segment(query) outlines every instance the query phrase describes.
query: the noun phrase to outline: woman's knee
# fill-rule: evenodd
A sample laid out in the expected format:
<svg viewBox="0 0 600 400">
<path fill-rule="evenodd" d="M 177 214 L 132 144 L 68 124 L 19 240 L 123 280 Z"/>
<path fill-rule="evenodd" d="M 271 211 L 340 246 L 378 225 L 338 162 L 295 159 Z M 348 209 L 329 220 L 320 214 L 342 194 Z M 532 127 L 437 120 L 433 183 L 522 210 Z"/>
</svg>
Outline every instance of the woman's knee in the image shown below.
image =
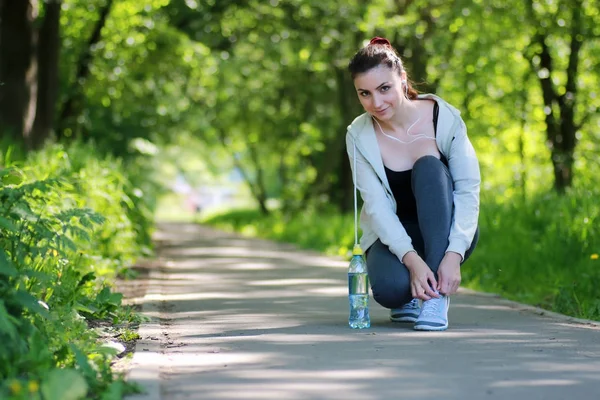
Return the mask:
<svg viewBox="0 0 600 400">
<path fill-rule="evenodd" d="M 411 300 L 410 285 L 410 274 L 404 265 L 399 261 L 398 257 L 391 253 L 388 247 L 378 240 L 367 250 L 367 267 L 373 295 L 373 299 L 382 306 L 388 308 L 397 308 Z"/>
<path fill-rule="evenodd" d="M 409 302 L 412 298 L 412 297 L 409 285 L 405 284 L 398 284 L 384 283 L 382 284 L 377 284 L 372 287 L 373 298 L 377 303 L 386 308 L 398 308 Z"/>
<path fill-rule="evenodd" d="M 434 156 L 430 155 L 426 155 L 418 159 L 413 166 L 412 173 L 412 188 L 415 195 L 419 194 L 427 196 L 431 190 L 435 190 L 437 194 L 441 190 L 444 195 L 450 195 L 453 189 L 453 185 L 450 173 L 447 166 L 441 160 Z"/>
<path fill-rule="evenodd" d="M 425 170 L 438 169 L 444 169 L 445 166 L 442 161 L 438 158 L 432 155 L 425 155 L 416 160 L 413 167 L 413 171 L 416 170 L 427 169 Z"/>
</svg>

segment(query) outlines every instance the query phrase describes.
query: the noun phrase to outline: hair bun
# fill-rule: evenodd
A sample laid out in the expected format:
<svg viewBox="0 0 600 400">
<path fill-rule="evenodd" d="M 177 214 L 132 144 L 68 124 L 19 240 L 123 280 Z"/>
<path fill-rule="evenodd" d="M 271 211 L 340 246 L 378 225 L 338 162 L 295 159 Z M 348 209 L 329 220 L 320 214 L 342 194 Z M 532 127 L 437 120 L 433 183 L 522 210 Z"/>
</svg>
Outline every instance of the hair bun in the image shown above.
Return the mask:
<svg viewBox="0 0 600 400">
<path fill-rule="evenodd" d="M 391 44 L 388 39 L 380 37 L 375 37 L 371 39 L 369 44 L 377 44 L 386 45 L 391 47 Z"/>
</svg>

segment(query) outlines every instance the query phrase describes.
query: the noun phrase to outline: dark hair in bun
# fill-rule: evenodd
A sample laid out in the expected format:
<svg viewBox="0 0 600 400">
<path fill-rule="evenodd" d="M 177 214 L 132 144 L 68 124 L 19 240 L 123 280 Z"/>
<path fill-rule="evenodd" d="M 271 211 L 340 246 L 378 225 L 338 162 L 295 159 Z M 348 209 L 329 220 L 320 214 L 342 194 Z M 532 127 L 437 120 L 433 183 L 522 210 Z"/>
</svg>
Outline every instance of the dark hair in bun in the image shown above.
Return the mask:
<svg viewBox="0 0 600 400">
<path fill-rule="evenodd" d="M 370 41 L 368 45 L 362 48 L 353 56 L 348 65 L 348 69 L 353 79 L 358 75 L 366 72 L 381 65 L 384 65 L 401 75 L 402 72 L 406 72 L 401 59 L 392 45 L 389 40 L 381 37 L 373 37 Z M 418 93 L 407 80 L 408 90 L 408 99 L 415 99 Z"/>
</svg>

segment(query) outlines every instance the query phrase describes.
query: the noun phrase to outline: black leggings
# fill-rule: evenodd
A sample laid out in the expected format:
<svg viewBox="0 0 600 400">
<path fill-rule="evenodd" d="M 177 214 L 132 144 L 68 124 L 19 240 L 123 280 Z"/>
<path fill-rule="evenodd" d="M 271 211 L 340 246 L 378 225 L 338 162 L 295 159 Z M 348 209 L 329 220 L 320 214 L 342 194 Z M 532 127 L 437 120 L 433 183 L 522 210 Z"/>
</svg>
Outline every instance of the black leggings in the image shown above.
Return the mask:
<svg viewBox="0 0 600 400">
<path fill-rule="evenodd" d="M 433 156 L 426 156 L 417 160 L 413 167 L 412 174 L 412 188 L 417 204 L 418 223 L 402 223 L 411 239 L 415 250 L 423 259 L 437 277 L 437 270 L 445 254 L 447 248 L 453 212 L 453 183 L 447 167 L 440 160 Z M 410 284 L 410 273 L 404 264 L 378 239 L 366 252 L 368 273 L 374 300 L 385 308 L 398 308 L 412 300 Z M 467 251 L 463 263 L 470 256 L 478 241 L 479 231 L 477 230 L 471 246 Z"/>
</svg>

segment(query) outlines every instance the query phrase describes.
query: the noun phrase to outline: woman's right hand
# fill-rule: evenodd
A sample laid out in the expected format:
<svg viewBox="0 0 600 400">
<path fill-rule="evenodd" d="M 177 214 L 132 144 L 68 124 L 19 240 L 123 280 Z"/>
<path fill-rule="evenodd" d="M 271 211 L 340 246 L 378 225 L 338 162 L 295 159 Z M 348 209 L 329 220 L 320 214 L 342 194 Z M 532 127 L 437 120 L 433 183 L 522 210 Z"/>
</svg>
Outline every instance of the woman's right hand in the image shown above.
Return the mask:
<svg viewBox="0 0 600 400">
<path fill-rule="evenodd" d="M 417 298 L 423 300 L 429 300 L 432 298 L 438 298 L 439 296 L 433 288 L 437 287 L 437 283 L 434 275 L 430 268 L 416 252 L 411 251 L 403 257 L 402 261 L 409 271 L 410 272 L 411 290 L 413 298 Z"/>
</svg>

